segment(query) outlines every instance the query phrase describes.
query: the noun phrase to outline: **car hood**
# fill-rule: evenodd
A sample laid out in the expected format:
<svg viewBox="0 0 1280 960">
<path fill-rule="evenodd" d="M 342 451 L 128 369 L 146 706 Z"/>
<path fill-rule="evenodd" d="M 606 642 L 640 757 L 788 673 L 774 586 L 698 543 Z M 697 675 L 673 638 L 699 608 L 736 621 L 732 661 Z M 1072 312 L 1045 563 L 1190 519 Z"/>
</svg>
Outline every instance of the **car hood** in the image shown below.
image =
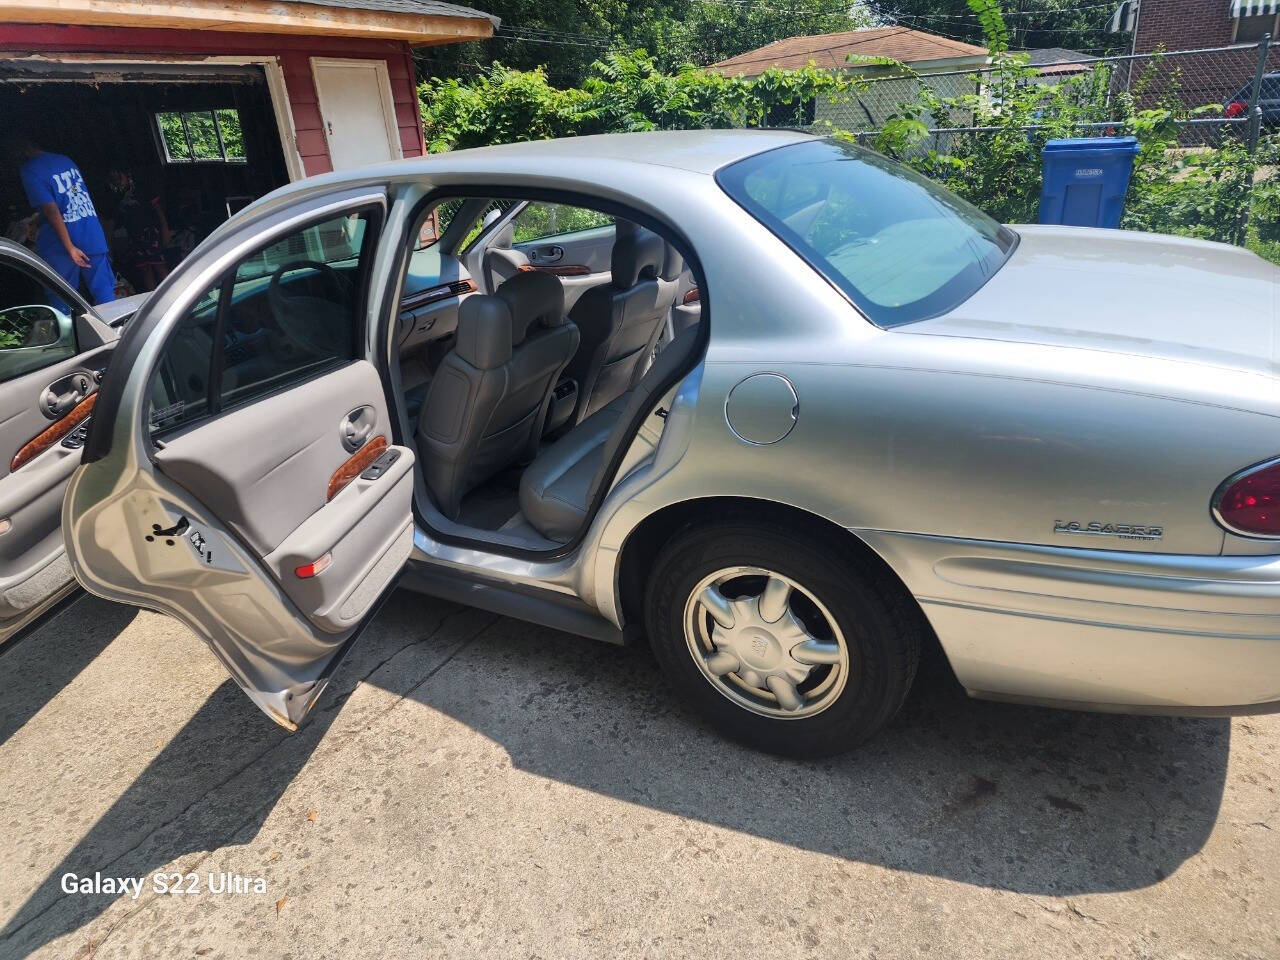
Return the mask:
<svg viewBox="0 0 1280 960">
<path fill-rule="evenodd" d="M 111 326 L 116 327 L 121 326 L 126 323 L 148 298 L 151 294 L 145 293 L 121 298 L 95 306 L 94 311 L 100 318 Z"/>
<path fill-rule="evenodd" d="M 902 329 L 909 332 L 1078 348 L 1209 365 L 1280 377 L 1280 338 L 1277 331 L 1277 281 L 1280 269 L 1243 248 L 1187 238 L 1104 229 L 1037 226 L 1015 227 L 1021 239 L 1011 258 L 973 297 L 947 315 Z"/>
</svg>

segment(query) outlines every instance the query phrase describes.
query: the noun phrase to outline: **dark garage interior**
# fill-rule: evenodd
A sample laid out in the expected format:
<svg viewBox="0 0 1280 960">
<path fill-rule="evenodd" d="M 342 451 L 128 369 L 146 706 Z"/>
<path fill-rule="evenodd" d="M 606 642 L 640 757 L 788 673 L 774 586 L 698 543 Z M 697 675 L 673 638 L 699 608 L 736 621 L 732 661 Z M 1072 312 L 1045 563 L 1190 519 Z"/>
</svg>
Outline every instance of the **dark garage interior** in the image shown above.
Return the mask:
<svg viewBox="0 0 1280 960">
<path fill-rule="evenodd" d="M 26 63 L 20 66 L 0 66 L 0 117 L 4 117 L 5 136 L 24 136 L 44 150 L 69 156 L 80 168 L 109 241 L 118 280 L 117 293 L 146 292 L 203 238 L 236 210 L 289 180 L 267 83 L 261 69 L 252 66 L 156 65 L 135 68 Z M 32 214 L 16 169 L 0 169 L 0 223 L 7 238 L 30 244 L 33 239 Z M 164 222 L 163 267 L 138 267 L 137 240 L 139 217 L 158 232 Z M 128 174 L 137 205 L 122 204 L 122 174 Z"/>
</svg>

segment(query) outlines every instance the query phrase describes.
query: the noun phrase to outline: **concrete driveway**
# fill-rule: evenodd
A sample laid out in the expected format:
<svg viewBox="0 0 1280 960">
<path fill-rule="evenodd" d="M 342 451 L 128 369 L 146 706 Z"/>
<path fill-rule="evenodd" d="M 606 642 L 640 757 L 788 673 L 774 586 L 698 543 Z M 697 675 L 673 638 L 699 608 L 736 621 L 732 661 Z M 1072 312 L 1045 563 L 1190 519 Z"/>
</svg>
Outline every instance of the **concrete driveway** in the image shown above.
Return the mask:
<svg viewBox="0 0 1280 960">
<path fill-rule="evenodd" d="M 829 763 L 787 763 L 725 743 L 671 700 L 647 650 L 621 650 L 400 592 L 343 666 L 305 732 L 289 737 L 254 710 L 198 640 L 170 619 L 89 599 L 0 659 L 0 845 L 0 956 L 99 957 L 754 957 L 1275 957 L 1280 954 L 1279 719 L 1191 720 L 1083 715 L 968 702 L 940 669 L 925 677 L 894 727 L 864 750 Z M 63 874 L 92 875 L 145 878 L 140 896 L 63 893 Z M 153 876 L 197 873 L 198 894 L 155 893 Z M 211 893 L 207 877 L 229 873 L 263 892 Z"/>
</svg>

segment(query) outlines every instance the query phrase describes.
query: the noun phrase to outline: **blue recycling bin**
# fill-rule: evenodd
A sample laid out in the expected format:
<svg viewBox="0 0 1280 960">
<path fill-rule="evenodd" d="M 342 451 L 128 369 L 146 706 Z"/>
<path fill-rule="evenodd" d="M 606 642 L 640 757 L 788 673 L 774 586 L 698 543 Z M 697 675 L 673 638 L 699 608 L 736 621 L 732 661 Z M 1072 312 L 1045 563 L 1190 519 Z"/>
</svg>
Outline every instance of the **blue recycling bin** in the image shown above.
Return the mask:
<svg viewBox="0 0 1280 960">
<path fill-rule="evenodd" d="M 1139 145 L 1135 137 L 1061 139 L 1048 141 L 1043 149 L 1043 180 L 1039 214 L 1039 223 L 1112 228 L 1119 227 L 1129 182 Z"/>
</svg>

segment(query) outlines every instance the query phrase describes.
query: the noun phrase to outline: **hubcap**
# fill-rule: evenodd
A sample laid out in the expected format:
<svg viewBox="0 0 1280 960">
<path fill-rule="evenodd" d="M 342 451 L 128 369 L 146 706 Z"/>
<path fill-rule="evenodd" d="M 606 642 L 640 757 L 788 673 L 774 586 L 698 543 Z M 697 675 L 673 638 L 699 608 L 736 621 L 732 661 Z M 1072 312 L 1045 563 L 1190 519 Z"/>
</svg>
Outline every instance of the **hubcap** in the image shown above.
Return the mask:
<svg viewBox="0 0 1280 960">
<path fill-rule="evenodd" d="M 791 578 L 762 567 L 732 567 L 716 571 L 699 582 L 687 601 L 684 619 L 686 640 L 695 664 L 721 694 L 756 714 L 791 720 L 814 715 L 828 708 L 841 694 L 848 678 L 849 660 L 847 645 L 836 621 L 816 597 Z"/>
</svg>

